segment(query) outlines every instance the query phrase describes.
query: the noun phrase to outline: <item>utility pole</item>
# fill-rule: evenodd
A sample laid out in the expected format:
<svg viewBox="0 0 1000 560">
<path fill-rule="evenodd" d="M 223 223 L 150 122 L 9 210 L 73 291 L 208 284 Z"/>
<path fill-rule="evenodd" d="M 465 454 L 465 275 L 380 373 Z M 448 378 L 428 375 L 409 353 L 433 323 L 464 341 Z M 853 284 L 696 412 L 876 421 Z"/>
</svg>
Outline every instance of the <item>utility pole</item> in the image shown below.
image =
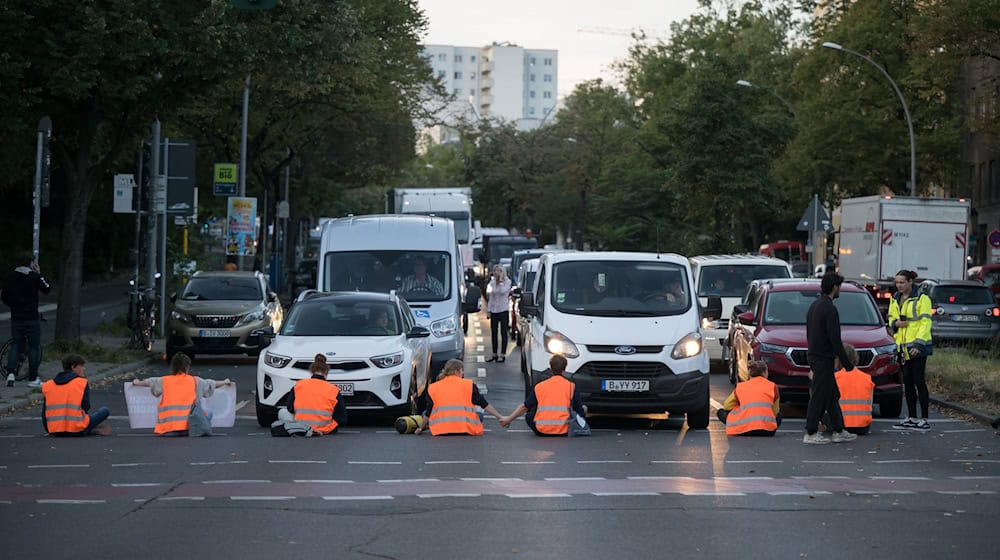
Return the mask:
<svg viewBox="0 0 1000 560">
<path fill-rule="evenodd" d="M 33 200 L 33 209 L 34 213 L 33 222 L 33 259 L 36 263 L 39 258 L 40 232 L 40 214 L 42 202 L 42 189 L 43 175 L 47 174 L 47 167 L 44 155 L 48 141 L 51 136 L 52 122 L 47 115 L 40 119 L 37 129 L 36 150 L 36 163 L 34 179 Z"/>
<path fill-rule="evenodd" d="M 166 201 L 167 197 L 166 188 L 169 176 L 169 159 L 170 145 L 169 138 L 165 138 L 164 141 L 163 181 L 164 197 L 164 203 L 162 209 L 161 222 L 160 269 L 161 273 L 160 278 L 160 319 L 159 323 L 160 329 L 160 337 L 164 339 L 165 335 L 166 321 L 164 321 L 166 306 L 166 253 L 168 218 Z"/>
<path fill-rule="evenodd" d="M 160 196 L 165 196 L 165 192 L 160 191 L 166 187 L 160 183 L 160 123 L 157 117 L 152 124 L 151 143 L 151 183 L 153 187 L 149 199 L 149 204 L 147 248 L 147 274 L 146 287 L 155 287 L 155 276 L 157 265 L 156 255 L 157 251 L 157 202 Z"/>
<path fill-rule="evenodd" d="M 243 91 L 240 150 L 240 161 L 238 169 L 239 197 L 246 197 L 246 181 L 247 147 L 248 113 L 251 76 L 248 74 L 245 80 L 245 86 Z M 244 270 L 244 255 L 241 253 L 237 260 L 237 265 L 240 270 Z M 251 217 L 252 224 L 255 224 L 255 217 Z"/>
</svg>

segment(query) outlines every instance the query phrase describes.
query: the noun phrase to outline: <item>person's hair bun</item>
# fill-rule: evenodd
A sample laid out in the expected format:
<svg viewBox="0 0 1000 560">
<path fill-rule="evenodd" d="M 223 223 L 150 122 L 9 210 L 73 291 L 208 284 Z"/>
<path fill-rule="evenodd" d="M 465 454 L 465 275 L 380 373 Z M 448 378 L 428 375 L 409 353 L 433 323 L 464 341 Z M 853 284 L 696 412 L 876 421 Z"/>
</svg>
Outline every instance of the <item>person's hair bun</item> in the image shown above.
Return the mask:
<svg viewBox="0 0 1000 560">
<path fill-rule="evenodd" d="M 316 354 L 314 358 L 314 364 L 320 364 L 324 365 L 327 364 L 327 360 L 325 356 L 322 354 Z"/>
</svg>

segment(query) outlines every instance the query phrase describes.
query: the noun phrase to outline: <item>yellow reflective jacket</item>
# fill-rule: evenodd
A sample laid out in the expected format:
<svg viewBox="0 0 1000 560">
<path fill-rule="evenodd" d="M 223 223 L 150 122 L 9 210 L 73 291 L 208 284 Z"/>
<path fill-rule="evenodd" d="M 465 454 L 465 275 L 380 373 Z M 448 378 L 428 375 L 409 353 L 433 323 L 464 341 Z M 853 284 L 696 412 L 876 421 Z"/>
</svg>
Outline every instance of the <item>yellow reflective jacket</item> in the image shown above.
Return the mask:
<svg viewBox="0 0 1000 560">
<path fill-rule="evenodd" d="M 929 355 L 932 341 L 931 331 L 933 308 L 930 298 L 925 294 L 910 297 L 901 301 L 901 295 L 897 292 L 890 301 L 888 316 L 889 324 L 894 333 L 895 342 L 901 351 L 916 347 L 921 350 L 922 355 Z M 907 320 L 907 325 L 898 329 L 895 324 L 899 320 Z"/>
</svg>

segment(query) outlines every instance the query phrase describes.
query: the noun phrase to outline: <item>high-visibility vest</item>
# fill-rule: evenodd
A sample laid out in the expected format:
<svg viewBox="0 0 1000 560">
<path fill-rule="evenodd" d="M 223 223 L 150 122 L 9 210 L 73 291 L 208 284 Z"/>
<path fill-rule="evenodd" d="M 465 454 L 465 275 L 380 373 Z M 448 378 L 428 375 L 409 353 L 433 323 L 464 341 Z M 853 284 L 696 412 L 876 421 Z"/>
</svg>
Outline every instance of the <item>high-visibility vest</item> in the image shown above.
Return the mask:
<svg viewBox="0 0 1000 560">
<path fill-rule="evenodd" d="M 554 375 L 538 384 L 533 388 L 539 405 L 534 416 L 535 427 L 538 431 L 545 434 L 567 434 L 574 384 L 560 375 Z"/>
<path fill-rule="evenodd" d="M 90 417 L 82 407 L 83 396 L 87 387 L 87 379 L 77 376 L 67 383 L 58 386 L 53 379 L 46 382 L 41 386 L 45 401 L 45 414 L 47 431 L 51 433 L 82 432 L 88 428 L 90 421 Z"/>
<path fill-rule="evenodd" d="M 869 375 L 857 369 L 849 371 L 841 369 L 835 375 L 840 395 L 839 403 L 842 411 L 845 427 L 852 428 L 862 428 L 872 425 L 872 398 L 875 385 Z"/>
<path fill-rule="evenodd" d="M 294 420 L 312 425 L 313 430 L 324 434 L 328 434 L 337 428 L 338 424 L 332 416 L 338 403 L 339 393 L 339 388 L 323 379 L 315 378 L 309 378 L 298 381 L 293 389 L 295 397 L 294 402 Z"/>
<path fill-rule="evenodd" d="M 778 427 L 773 405 L 777 392 L 775 384 L 762 376 L 758 376 L 737 384 L 735 392 L 739 405 L 731 411 L 726 420 L 726 435 L 737 435 L 756 430 L 776 431 Z"/>
<path fill-rule="evenodd" d="M 906 326 L 895 330 L 894 339 L 897 345 L 904 355 L 904 361 L 907 356 L 906 350 L 918 344 L 929 345 L 933 342 L 931 334 L 932 328 L 933 305 L 929 297 L 925 293 L 917 297 L 912 296 L 901 301 L 898 292 L 890 300 L 888 316 L 889 325 L 895 328 L 895 321 L 905 318 L 907 322 Z"/>
<path fill-rule="evenodd" d="M 185 373 L 176 373 L 162 378 L 162 393 L 158 409 L 158 418 L 154 432 L 158 434 L 188 430 L 189 417 L 197 395 L 196 387 L 198 381 L 192 376 Z"/>
<path fill-rule="evenodd" d="M 452 375 L 432 383 L 428 388 L 428 392 L 433 402 L 433 408 L 429 417 L 429 428 L 432 435 L 457 434 L 483 435 L 483 426 L 472 402 L 473 381 Z"/>
</svg>

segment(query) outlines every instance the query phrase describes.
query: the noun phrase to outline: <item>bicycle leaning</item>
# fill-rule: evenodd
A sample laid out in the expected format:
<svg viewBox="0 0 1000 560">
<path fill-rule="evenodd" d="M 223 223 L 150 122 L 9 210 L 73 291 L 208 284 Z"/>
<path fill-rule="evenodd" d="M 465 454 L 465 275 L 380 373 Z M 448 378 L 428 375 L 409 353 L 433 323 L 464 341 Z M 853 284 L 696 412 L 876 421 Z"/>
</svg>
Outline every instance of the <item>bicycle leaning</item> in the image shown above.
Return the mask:
<svg viewBox="0 0 1000 560">
<path fill-rule="evenodd" d="M 152 349 L 152 345 L 155 335 L 158 308 L 155 295 L 155 288 L 138 286 L 135 280 L 130 280 L 129 284 L 133 289 L 129 291 L 130 301 L 128 316 L 128 325 L 130 329 L 130 335 L 129 346 L 142 349 L 149 353 Z M 159 278 L 161 274 L 157 273 L 154 278 Z"/>
</svg>

